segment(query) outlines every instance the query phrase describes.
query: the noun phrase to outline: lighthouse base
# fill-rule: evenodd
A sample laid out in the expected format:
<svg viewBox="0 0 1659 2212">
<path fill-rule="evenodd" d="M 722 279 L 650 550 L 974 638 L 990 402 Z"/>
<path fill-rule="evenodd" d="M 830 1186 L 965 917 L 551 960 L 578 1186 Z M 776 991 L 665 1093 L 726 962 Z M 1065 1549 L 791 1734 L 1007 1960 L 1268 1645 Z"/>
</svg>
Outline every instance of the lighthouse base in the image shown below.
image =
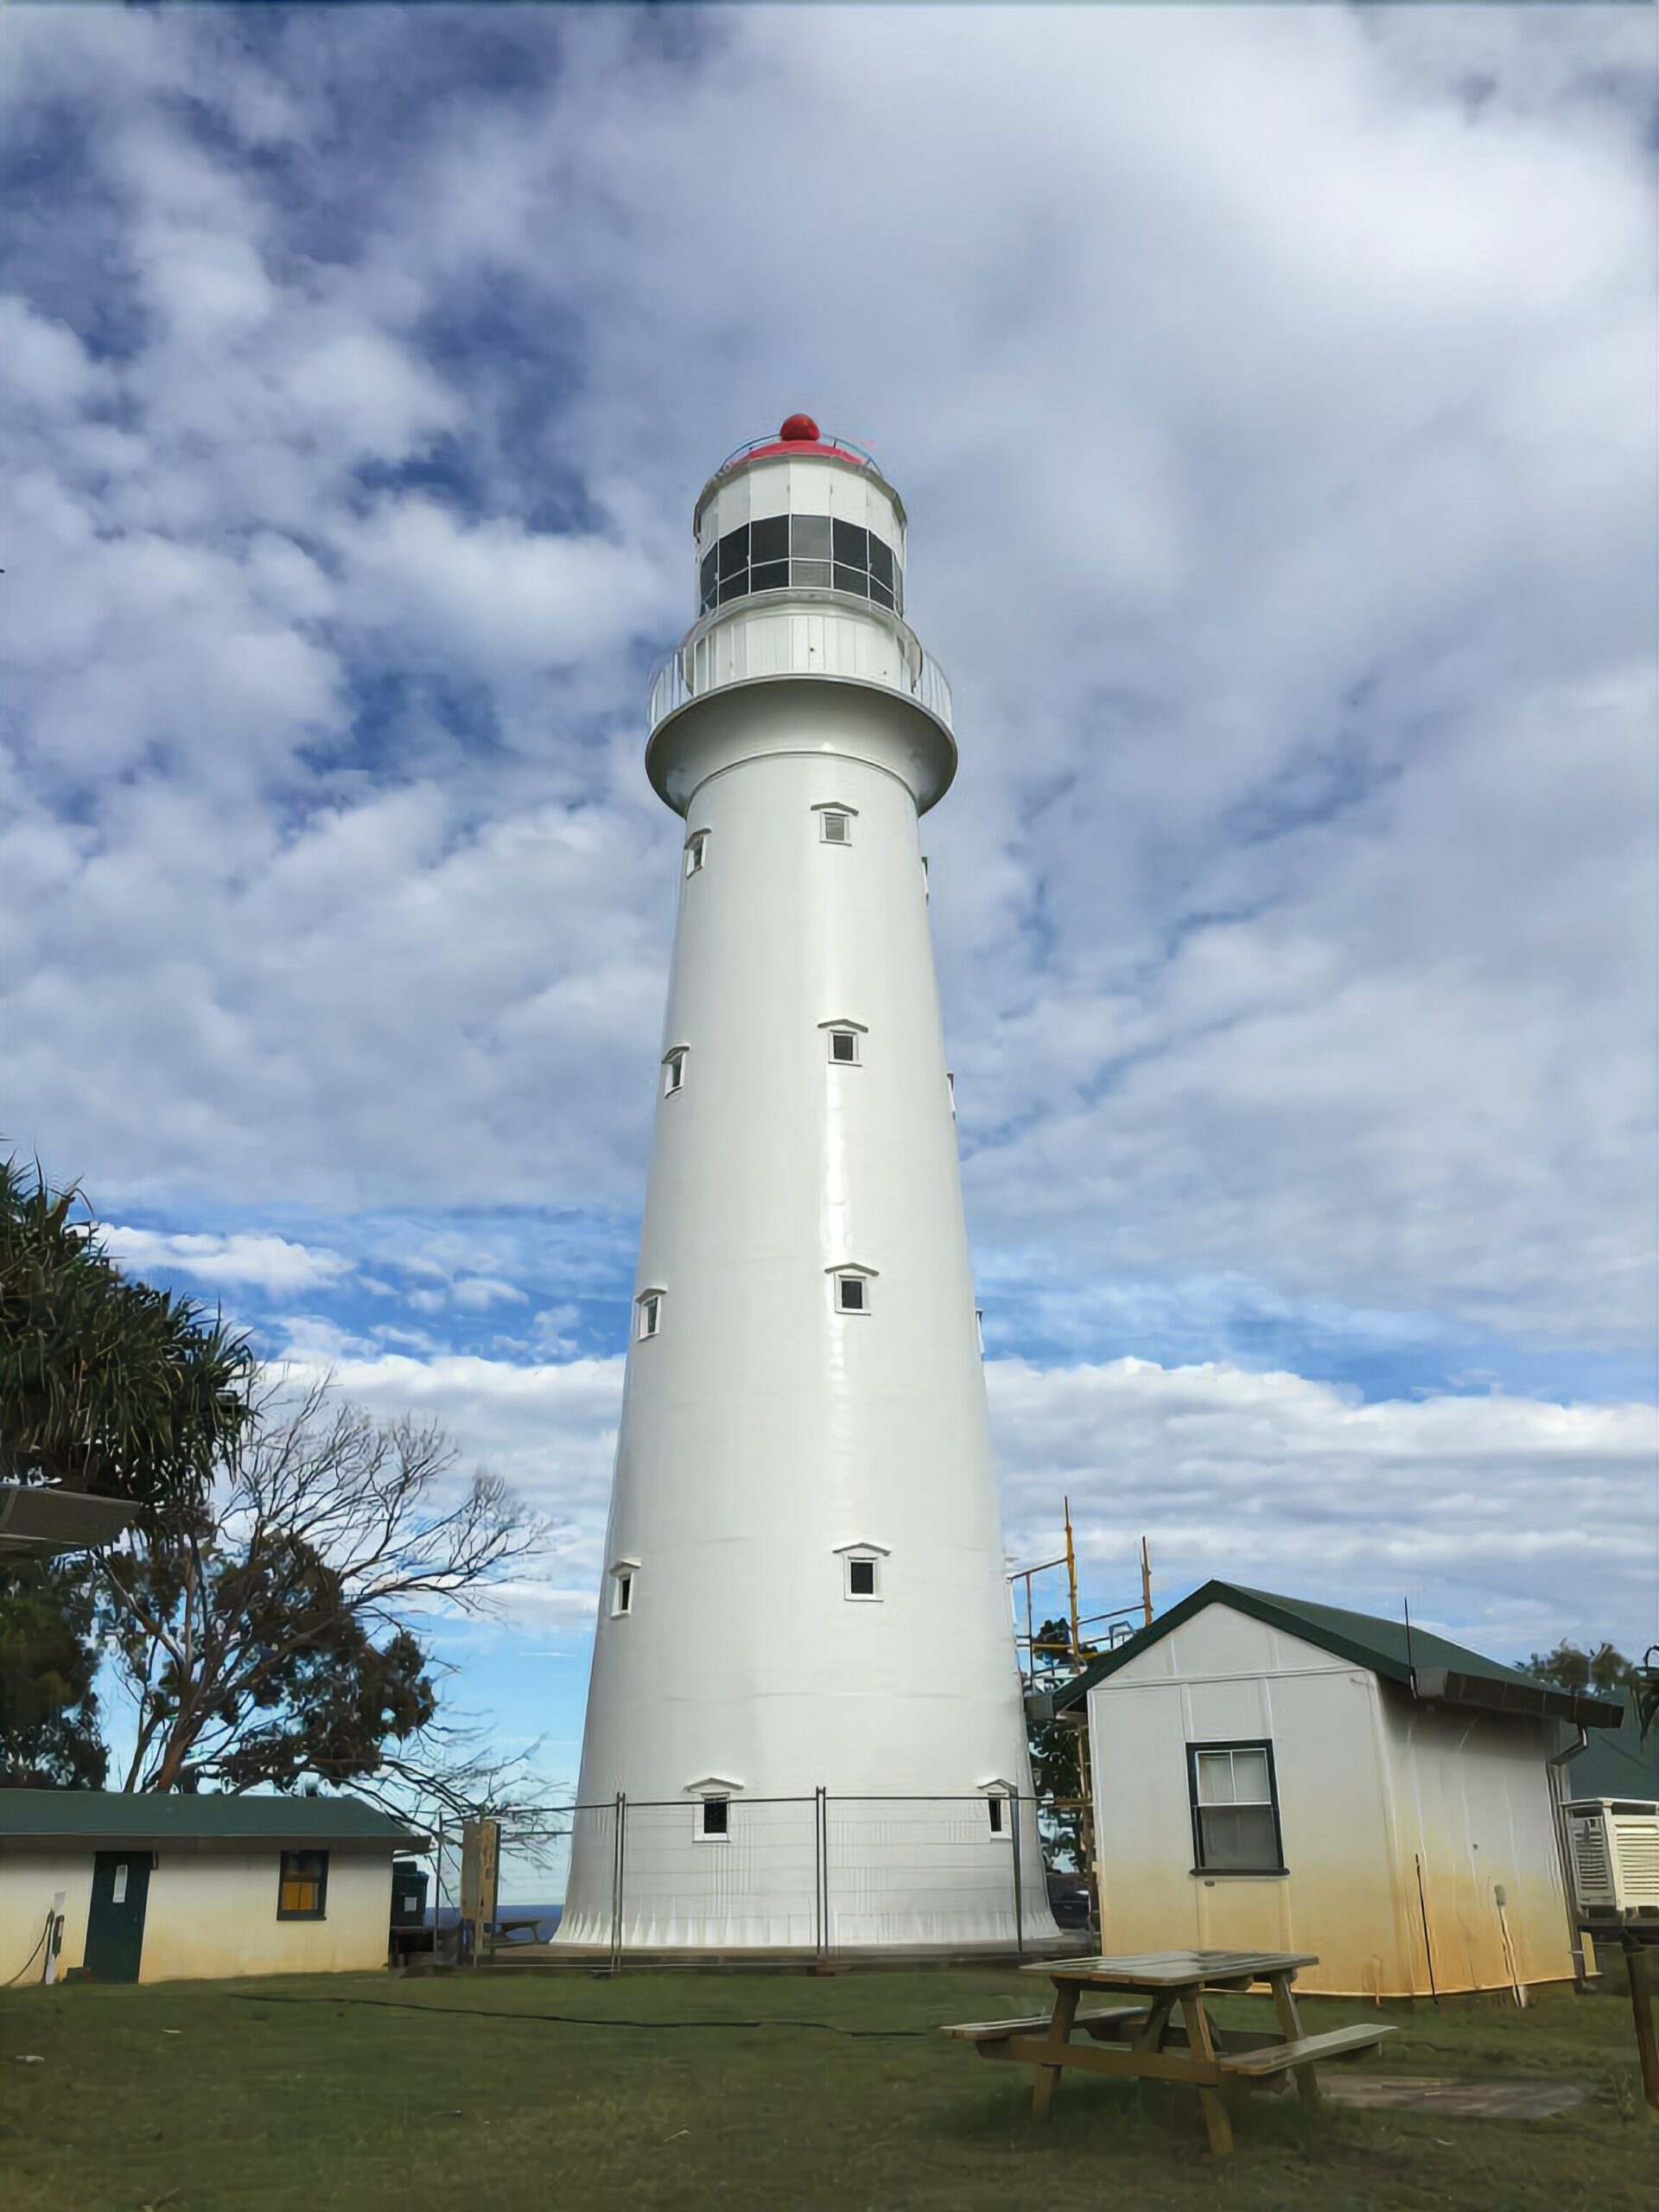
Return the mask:
<svg viewBox="0 0 1659 2212">
<path fill-rule="evenodd" d="M 1050 1910 L 1035 1809 L 1030 1801 L 834 1799 L 733 1802 L 726 1834 L 704 1835 L 699 1805 L 616 1802 L 576 1809 L 564 1912 L 552 1948 L 558 1955 L 849 1957 L 1003 1955 L 1036 1948 L 1067 1948 Z"/>
</svg>

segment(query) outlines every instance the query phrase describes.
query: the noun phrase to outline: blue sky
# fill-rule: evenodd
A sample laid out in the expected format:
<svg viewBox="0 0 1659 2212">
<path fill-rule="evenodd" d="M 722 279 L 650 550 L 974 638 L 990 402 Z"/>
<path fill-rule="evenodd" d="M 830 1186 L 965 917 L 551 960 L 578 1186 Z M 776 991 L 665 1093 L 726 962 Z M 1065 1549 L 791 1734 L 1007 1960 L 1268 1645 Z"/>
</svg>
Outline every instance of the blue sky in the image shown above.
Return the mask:
<svg viewBox="0 0 1659 2212">
<path fill-rule="evenodd" d="M 1166 1597 L 1213 1572 L 1430 1619 L 1505 1656 L 1568 1634 L 1655 1635 L 1653 62 L 1649 25 L 1622 10 L 10 10 L 0 81 L 4 695 L 0 705 L 1 1129 L 88 1192 L 130 1264 L 223 1302 L 273 1360 L 323 1366 L 377 1409 L 423 1407 L 560 1522 L 561 1540 L 493 1629 L 448 1635 L 460 1700 L 571 1779 L 671 925 L 675 833 L 641 770 L 643 675 L 691 615 L 690 502 L 723 454 L 800 406 L 875 449 L 912 512 L 912 618 L 954 681 L 963 768 L 925 836 L 1011 1554 L 1046 1556 L 1069 1494 L 1097 1594 L 1116 1597 L 1143 1530 Z"/>
</svg>

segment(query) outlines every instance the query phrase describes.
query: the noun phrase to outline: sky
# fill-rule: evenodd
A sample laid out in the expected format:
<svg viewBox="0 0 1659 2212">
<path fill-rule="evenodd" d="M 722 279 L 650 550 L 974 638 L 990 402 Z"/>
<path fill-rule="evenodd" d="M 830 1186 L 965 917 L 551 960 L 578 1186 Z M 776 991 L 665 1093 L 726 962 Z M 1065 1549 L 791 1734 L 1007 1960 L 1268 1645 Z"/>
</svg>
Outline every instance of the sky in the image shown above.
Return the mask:
<svg viewBox="0 0 1659 2212">
<path fill-rule="evenodd" d="M 441 1631 L 454 1696 L 563 1793 L 574 1781 L 672 923 L 678 830 L 642 772 L 645 674 L 694 615 L 691 502 L 726 453 L 799 409 L 873 448 L 911 512 L 910 619 L 953 681 L 962 770 L 925 834 L 1010 1559 L 1051 1557 L 1068 1496 L 1094 1602 L 1132 1596 L 1144 1534 L 1161 1604 L 1211 1575 L 1427 1621 L 1507 1659 L 1555 1641 L 1659 1637 L 1655 1273 L 1655 22 L 1630 8 L 74 10 L 16 7 L 0 18 L 0 1135 L 60 1181 L 79 1178 L 125 1264 L 222 1306 L 268 1357 L 385 1413 L 429 1412 L 556 1528 L 496 1623 Z"/>
</svg>

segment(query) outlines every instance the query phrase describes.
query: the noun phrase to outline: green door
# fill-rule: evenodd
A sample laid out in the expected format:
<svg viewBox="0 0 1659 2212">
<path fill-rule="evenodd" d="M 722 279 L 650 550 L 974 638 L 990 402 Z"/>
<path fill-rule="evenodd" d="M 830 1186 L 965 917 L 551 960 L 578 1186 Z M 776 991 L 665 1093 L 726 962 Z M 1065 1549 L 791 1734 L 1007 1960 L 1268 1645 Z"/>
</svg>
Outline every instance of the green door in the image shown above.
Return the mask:
<svg viewBox="0 0 1659 2212">
<path fill-rule="evenodd" d="M 96 1854 L 85 1958 L 86 1967 L 96 1981 L 135 1982 L 139 1979 L 150 1866 L 149 1852 L 103 1852 Z"/>
</svg>

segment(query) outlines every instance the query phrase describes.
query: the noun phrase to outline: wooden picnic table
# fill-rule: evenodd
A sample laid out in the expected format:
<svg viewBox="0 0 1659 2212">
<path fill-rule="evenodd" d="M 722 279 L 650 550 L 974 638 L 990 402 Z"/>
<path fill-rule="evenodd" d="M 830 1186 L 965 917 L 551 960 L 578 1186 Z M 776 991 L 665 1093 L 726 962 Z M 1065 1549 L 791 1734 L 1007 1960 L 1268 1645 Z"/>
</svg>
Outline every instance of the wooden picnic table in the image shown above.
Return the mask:
<svg viewBox="0 0 1659 2212">
<path fill-rule="evenodd" d="M 1269 2083 L 1292 2074 L 1305 2105 L 1319 2106 L 1318 2062 L 1376 2047 L 1394 2029 L 1369 2024 L 1309 2036 L 1303 2031 L 1291 1986 L 1300 1967 L 1318 1963 L 1316 1954 L 1181 1950 L 1122 1956 L 1058 1960 L 1020 1970 L 1050 1978 L 1056 1993 L 1052 2015 L 947 2026 L 945 2036 L 972 2043 L 982 2056 L 1034 2065 L 1033 2116 L 1047 2117 L 1058 2074 L 1067 2067 L 1116 2078 L 1149 2078 L 1189 2083 L 1198 2091 L 1213 2154 L 1224 2155 L 1232 2149 L 1231 2126 L 1219 2090 L 1229 2081 Z M 1244 1992 L 1258 1982 L 1271 1989 L 1277 2026 L 1274 2034 L 1219 2028 L 1210 2021 L 1205 1999 L 1214 1992 Z M 1140 2002 L 1079 2013 L 1080 1999 L 1088 1988 L 1132 1993 Z"/>
</svg>

